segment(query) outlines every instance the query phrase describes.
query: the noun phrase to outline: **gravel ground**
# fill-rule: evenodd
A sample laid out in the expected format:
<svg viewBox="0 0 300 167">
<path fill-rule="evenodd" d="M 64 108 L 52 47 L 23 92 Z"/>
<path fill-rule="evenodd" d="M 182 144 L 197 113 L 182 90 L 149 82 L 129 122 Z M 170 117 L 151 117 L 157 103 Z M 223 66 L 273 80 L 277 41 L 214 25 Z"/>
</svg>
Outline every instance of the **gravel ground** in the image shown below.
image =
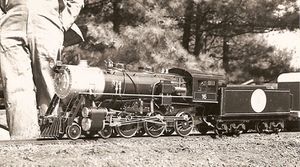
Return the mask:
<svg viewBox="0 0 300 167">
<path fill-rule="evenodd" d="M 249 134 L 244 134 L 239 137 L 224 137 L 215 139 L 207 135 L 196 135 L 183 138 L 178 136 L 154 138 L 146 137 L 139 137 L 128 139 L 120 138 L 100 139 L 71 142 L 72 143 L 60 142 L 53 144 L 0 144 L 0 166 L 112 166 L 170 166 L 174 167 L 191 166 L 300 166 L 300 132 L 285 132 L 278 135 L 261 135 L 253 133 Z"/>
<path fill-rule="evenodd" d="M 243 134 L 238 137 L 230 137 L 214 138 L 208 135 L 200 135 L 198 134 L 184 138 L 177 136 L 155 138 L 145 137 L 138 137 L 127 139 L 118 137 L 107 139 L 96 138 L 91 140 L 80 140 L 69 142 L 65 140 L 50 144 L 44 143 L 34 144 L 36 143 L 10 144 L 0 142 L 0 166 L 97 166 L 106 166 L 110 167 L 129 166 L 169 166 L 173 167 L 192 166 L 285 166 L 300 166 L 300 132 L 283 132 L 278 135 L 274 134 L 269 135 L 253 133 Z M 8 135 L 7 131 L 0 129 L 0 140 Z M 5 124 L 5 117 L 0 113 L 0 123 Z"/>
</svg>

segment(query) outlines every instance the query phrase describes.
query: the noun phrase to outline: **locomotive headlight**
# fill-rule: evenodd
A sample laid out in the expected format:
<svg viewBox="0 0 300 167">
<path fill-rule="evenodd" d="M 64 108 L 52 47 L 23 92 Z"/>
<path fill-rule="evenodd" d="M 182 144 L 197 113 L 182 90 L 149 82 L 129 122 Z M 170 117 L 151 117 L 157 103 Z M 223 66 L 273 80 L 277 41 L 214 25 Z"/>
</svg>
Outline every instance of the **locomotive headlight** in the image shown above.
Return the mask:
<svg viewBox="0 0 300 167">
<path fill-rule="evenodd" d="M 81 126 L 83 131 L 89 131 L 91 129 L 92 121 L 91 119 L 87 118 L 83 118 L 81 122 Z"/>
<path fill-rule="evenodd" d="M 81 112 L 82 116 L 82 117 L 86 118 L 89 117 L 90 113 L 90 109 L 86 107 L 84 107 Z"/>
<path fill-rule="evenodd" d="M 66 69 L 65 69 L 61 71 L 60 72 L 55 74 L 54 79 L 54 85 L 56 94 L 61 98 L 65 98 L 70 94 L 71 82 L 71 77 L 69 71 Z"/>
</svg>

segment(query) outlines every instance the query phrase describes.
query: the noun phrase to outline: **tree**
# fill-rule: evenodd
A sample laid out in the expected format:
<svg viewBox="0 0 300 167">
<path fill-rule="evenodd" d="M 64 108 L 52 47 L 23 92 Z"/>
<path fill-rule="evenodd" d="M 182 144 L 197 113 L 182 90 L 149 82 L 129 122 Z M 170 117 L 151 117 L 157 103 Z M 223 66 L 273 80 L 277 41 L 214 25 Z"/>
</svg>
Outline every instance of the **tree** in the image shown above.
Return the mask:
<svg viewBox="0 0 300 167">
<path fill-rule="evenodd" d="M 183 31 L 183 35 L 182 44 L 184 48 L 188 51 L 189 51 L 190 42 L 191 38 L 191 34 L 192 22 L 194 10 L 194 4 L 193 0 L 187 0 L 186 3 L 186 8 L 184 16 Z M 198 23 L 197 25 L 199 25 Z"/>
<path fill-rule="evenodd" d="M 237 36 L 250 33 L 263 33 L 277 30 L 290 29 L 294 29 L 298 27 L 298 13 L 297 15 L 298 8 L 296 4 L 296 0 L 276 0 L 272 1 L 266 0 L 262 0 L 258 1 L 254 0 L 223 0 L 225 1 L 211 0 L 207 1 L 203 0 L 194 1 L 196 5 L 195 14 L 188 15 L 197 18 L 188 20 L 195 20 L 195 22 L 189 22 L 185 21 L 183 28 L 185 34 L 190 34 L 190 29 L 186 29 L 188 23 L 192 24 L 188 27 L 195 27 L 194 34 L 195 38 L 188 38 L 192 41 L 186 42 L 187 37 L 183 36 L 184 46 L 190 50 L 190 47 L 184 45 L 188 43 L 195 43 L 193 54 L 197 57 L 201 52 L 204 53 L 217 47 L 221 47 L 223 50 L 222 54 L 223 58 L 223 66 L 226 72 L 229 72 L 229 63 L 231 55 L 228 43 L 231 39 Z M 193 12 L 190 8 L 186 7 L 186 12 Z M 192 42 L 193 39 L 196 42 Z"/>
<path fill-rule="evenodd" d="M 230 82 L 235 83 L 240 83 L 250 79 L 263 77 L 267 81 L 273 81 L 277 78 L 279 74 L 293 70 L 290 66 L 290 60 L 292 59 L 291 52 L 286 50 L 278 50 L 273 46 L 268 45 L 266 41 L 258 36 L 248 34 L 239 37 L 235 37 L 230 44 L 230 53 L 232 53 L 231 60 L 234 60 L 229 62 L 229 72 L 230 70 L 229 78 Z"/>
<path fill-rule="evenodd" d="M 179 43 L 182 34 L 178 26 L 177 18 L 170 15 L 170 11 L 174 11 L 178 10 L 177 13 L 180 13 L 180 1 L 170 4 L 171 1 L 138 1 L 107 1 L 105 7 L 104 5 L 100 6 L 98 11 L 107 11 L 107 14 L 98 14 L 95 9 L 88 13 L 86 9 L 78 22 L 87 26 L 88 29 L 85 43 L 81 44 L 80 48 L 84 50 L 88 50 L 93 53 L 88 58 L 93 62 L 90 64 L 99 65 L 104 59 L 109 58 L 117 61 L 121 61 L 132 66 L 142 65 L 148 63 L 160 68 L 164 68 L 174 66 L 186 66 L 185 63 L 190 62 L 195 59 L 185 51 Z M 74 61 L 67 56 L 82 52 L 80 57 L 86 57 L 85 52 L 77 49 L 76 53 L 73 52 L 74 48 L 65 49 L 65 61 Z M 118 11 L 122 16 L 116 26 L 115 20 L 114 22 L 115 10 L 114 3 L 117 3 L 119 7 Z M 166 57 L 175 61 L 165 61 Z M 192 63 L 196 66 L 197 63 Z M 110 5 L 112 7 L 106 7 Z"/>
<path fill-rule="evenodd" d="M 96 4 L 85 6 L 88 8 L 83 11 L 77 22 L 86 28 L 86 41 L 77 47 L 66 48 L 64 53 L 66 61 L 71 61 L 76 62 L 79 58 L 69 58 L 77 55 L 83 59 L 88 59 L 91 65 L 99 66 L 103 65 L 103 61 L 108 58 L 118 62 L 123 62 L 131 67 L 135 67 L 143 65 L 150 64 L 158 68 L 165 68 L 173 66 L 179 66 L 185 68 L 193 68 L 205 72 L 209 71 L 214 72 L 223 73 L 222 67 L 229 76 L 239 76 L 241 81 L 254 75 L 257 70 L 253 70 L 251 66 L 246 66 L 239 71 L 238 65 L 239 61 L 248 62 L 246 59 L 268 60 L 262 56 L 256 56 L 243 47 L 258 48 L 271 60 L 278 52 L 274 49 L 267 52 L 263 42 L 258 40 L 253 43 L 245 37 L 252 34 L 263 33 L 275 30 L 288 29 L 293 30 L 298 24 L 297 14 L 297 9 L 295 5 L 295 0 L 262 0 L 258 1 L 254 0 L 225 0 L 221 1 L 217 0 L 128 0 L 103 0 Z M 276 63 L 281 64 L 281 59 L 274 59 L 275 66 L 279 67 Z M 287 69 L 289 63 L 285 63 L 283 69 Z M 286 56 L 285 51 L 280 55 Z M 244 75 L 237 75 L 237 73 L 244 73 Z M 241 49 L 241 53 L 236 51 Z"/>
</svg>

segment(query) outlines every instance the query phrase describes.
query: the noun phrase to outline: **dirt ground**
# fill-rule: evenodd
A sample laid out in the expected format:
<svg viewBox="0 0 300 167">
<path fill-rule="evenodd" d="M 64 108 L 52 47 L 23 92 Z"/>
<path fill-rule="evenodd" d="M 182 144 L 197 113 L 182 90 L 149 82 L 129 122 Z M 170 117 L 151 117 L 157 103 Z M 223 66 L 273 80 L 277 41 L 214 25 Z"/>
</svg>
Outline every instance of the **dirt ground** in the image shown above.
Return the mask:
<svg viewBox="0 0 300 167">
<path fill-rule="evenodd" d="M 278 135 L 243 134 L 239 137 L 224 137 L 215 139 L 208 135 L 196 135 L 183 138 L 178 136 L 154 138 L 146 137 L 138 137 L 129 139 L 119 138 L 85 140 L 85 141 L 80 140 L 75 142 L 68 143 L 64 142 L 60 142 L 53 144 L 0 144 L 0 166 L 107 166 L 111 167 L 126 166 L 170 166 L 174 167 L 191 166 L 300 166 L 300 132 L 285 132 Z"/>
<path fill-rule="evenodd" d="M 127 139 L 118 137 L 107 139 L 96 138 L 89 140 L 80 140 L 69 142 L 65 140 L 49 144 L 43 143 L 17 143 L 9 144 L 0 142 L 0 166 L 97 166 L 119 167 L 146 166 L 168 166 L 172 167 L 195 166 L 300 166 L 300 132 L 283 132 L 278 135 L 274 134 L 269 135 L 253 133 L 243 134 L 239 137 L 231 137 L 225 136 L 221 138 L 214 138 L 208 135 L 203 135 L 197 134 L 183 138 L 178 136 L 154 138 L 146 137 L 138 137 Z M 6 122 L 4 118 L 0 116 L 0 122 Z M 2 134 L 0 130 L 0 135 L 4 136 L 8 133 Z"/>
</svg>

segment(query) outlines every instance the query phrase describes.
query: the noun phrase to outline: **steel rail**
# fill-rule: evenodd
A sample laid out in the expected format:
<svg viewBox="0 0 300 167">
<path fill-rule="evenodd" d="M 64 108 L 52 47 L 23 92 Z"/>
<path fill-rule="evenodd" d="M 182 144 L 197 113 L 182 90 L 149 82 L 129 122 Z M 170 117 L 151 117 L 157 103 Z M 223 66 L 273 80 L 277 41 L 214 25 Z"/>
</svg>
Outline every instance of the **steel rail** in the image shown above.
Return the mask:
<svg viewBox="0 0 300 167">
<path fill-rule="evenodd" d="M 22 140 L 0 140 L 0 148 L 1 146 L 12 145 L 27 145 L 25 144 L 38 145 L 57 144 L 76 144 L 92 142 L 99 142 L 103 141 L 108 140 L 111 138 L 123 138 L 119 136 L 115 136 L 117 137 L 111 137 L 107 139 L 104 139 L 100 137 L 86 138 L 80 138 L 76 140 L 72 140 L 67 138 L 60 139 L 48 138 L 32 139 Z M 186 137 L 191 137 L 191 138 L 203 136 L 211 137 L 216 138 L 223 138 L 221 137 L 215 137 L 218 136 L 213 133 L 214 132 L 209 132 L 206 134 L 200 134 L 198 131 L 194 130 L 193 131 L 189 136 Z M 278 134 L 299 133 L 300 135 L 300 131 L 283 131 Z M 169 136 L 163 136 L 165 135 L 159 136 L 164 138 L 167 137 L 182 137 L 173 132 L 173 135 Z M 246 132 L 248 133 L 243 133 L 240 135 L 245 135 L 250 136 L 254 134 L 259 134 L 256 132 Z M 133 138 L 131 139 L 138 138 L 153 138 L 150 136 L 146 135 L 138 137 L 138 136 L 131 137 Z M 261 134 L 264 135 L 271 135 L 269 134 Z M 225 136 L 230 138 L 230 136 L 223 135 Z M 126 140 L 125 137 L 124 140 Z"/>
</svg>

